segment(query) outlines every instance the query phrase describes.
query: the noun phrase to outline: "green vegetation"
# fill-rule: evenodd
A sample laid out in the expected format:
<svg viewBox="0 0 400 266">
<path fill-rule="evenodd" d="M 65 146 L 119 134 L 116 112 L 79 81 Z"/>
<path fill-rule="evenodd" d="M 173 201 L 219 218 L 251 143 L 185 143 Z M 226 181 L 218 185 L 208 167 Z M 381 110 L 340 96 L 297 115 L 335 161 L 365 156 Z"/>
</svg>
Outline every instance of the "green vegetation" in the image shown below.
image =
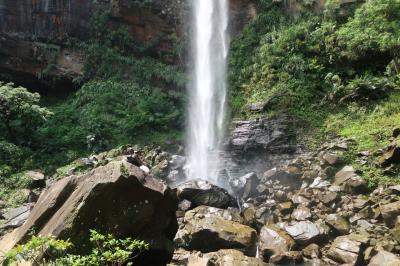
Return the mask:
<svg viewBox="0 0 400 266">
<path fill-rule="evenodd" d="M 145 45 L 138 45 L 123 27 L 110 29 L 110 15 L 108 11 L 99 11 L 94 14 L 90 23 L 91 37 L 86 43 L 81 45 L 86 51 L 85 76 L 75 82 L 81 82 L 81 89 L 66 99 L 53 102 L 43 99 L 43 103 L 48 109 L 39 106 L 39 93 L 30 93 L 24 88 L 15 88 L 10 84 L 0 84 L 0 93 L 2 97 L 0 103 L 0 168 L 2 175 L 8 175 L 27 169 L 34 169 L 38 168 L 50 173 L 60 166 L 93 152 L 99 152 L 129 143 L 142 144 L 159 144 L 167 140 L 171 141 L 180 140 L 180 130 L 183 126 L 184 92 L 185 76 L 177 67 L 165 64 L 156 58 L 142 56 L 157 43 L 157 40 Z"/>
<path fill-rule="evenodd" d="M 0 134 L 0 139 L 16 144 L 29 143 L 32 139 L 31 134 L 53 114 L 45 108 L 39 107 L 40 95 L 36 93 L 31 93 L 27 91 L 27 89 L 20 87 L 16 87 L 11 83 L 5 84 L 0 81 L 0 131 L 5 133 Z"/>
<path fill-rule="evenodd" d="M 373 162 L 362 166 L 356 160 L 356 151 L 368 150 L 372 153 L 386 145 L 393 128 L 400 125 L 399 96 L 400 0 L 369 0 L 362 4 L 347 5 L 334 0 L 328 1 L 324 15 L 317 15 L 313 12 L 312 3 L 309 9 L 303 8 L 301 14 L 295 17 L 285 14 L 281 8 L 266 0 L 261 2 L 262 11 L 258 18 L 245 29 L 240 37 L 233 42 L 230 58 L 230 83 L 233 91 L 231 99 L 234 115 L 247 117 L 257 115 L 250 112 L 247 106 L 256 102 L 265 102 L 267 107 L 265 113 L 269 115 L 288 113 L 296 118 L 300 123 L 309 125 L 310 144 L 317 145 L 328 138 L 342 136 L 356 140 L 354 155 L 346 161 L 363 171 L 363 175 L 372 185 L 382 181 L 396 181 L 384 175 L 382 170 Z"/>
<path fill-rule="evenodd" d="M 26 170 L 38 169 L 48 175 L 53 175 L 58 167 L 69 164 L 76 159 L 131 143 L 139 145 L 162 145 L 166 142 L 175 143 L 180 142 L 183 123 L 185 76 L 176 66 L 168 65 L 161 62 L 159 55 L 153 55 L 151 49 L 158 44 L 158 38 L 148 44 L 140 45 L 133 39 L 126 29 L 112 22 L 109 11 L 100 10 L 93 14 L 90 24 L 90 39 L 84 44 L 75 44 L 84 49 L 86 58 L 83 77 L 75 81 L 80 88 L 77 92 L 63 98 L 58 98 L 54 101 L 50 96 L 40 98 L 39 93 L 31 93 L 21 87 L 0 83 L 0 180 L 0 196 L 10 207 L 21 200 L 13 191 L 27 188 L 23 182 L 11 183 L 5 180 L 13 180 Z M 40 51 L 48 49 L 52 51 L 50 46 L 42 46 Z"/>
<path fill-rule="evenodd" d="M 93 246 L 92 250 L 86 255 L 75 255 L 68 252 L 73 249 L 73 244 L 67 240 L 58 240 L 51 236 L 47 237 L 41 237 L 33 236 L 26 244 L 17 246 L 4 255 L 2 265 L 7 266 L 16 263 L 26 261 L 32 262 L 36 265 L 52 265 L 75 266 L 98 266 L 113 265 L 117 266 L 122 265 L 132 265 L 133 262 L 143 251 L 148 250 L 149 246 L 146 242 L 129 238 L 123 239 L 115 239 L 111 234 L 105 235 L 101 234 L 91 229 L 90 240 Z"/>
</svg>

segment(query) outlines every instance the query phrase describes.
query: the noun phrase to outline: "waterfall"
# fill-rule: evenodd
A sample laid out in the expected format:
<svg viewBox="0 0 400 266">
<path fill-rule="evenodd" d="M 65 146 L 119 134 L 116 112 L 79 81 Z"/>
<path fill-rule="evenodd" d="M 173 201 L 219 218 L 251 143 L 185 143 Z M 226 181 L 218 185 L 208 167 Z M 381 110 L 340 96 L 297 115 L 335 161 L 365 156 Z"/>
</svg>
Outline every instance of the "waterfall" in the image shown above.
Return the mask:
<svg viewBox="0 0 400 266">
<path fill-rule="evenodd" d="M 194 0 L 193 7 L 193 45 L 192 52 L 194 65 L 194 69 L 192 73 L 192 81 L 190 86 L 189 117 L 188 141 L 187 145 L 188 149 L 189 179 L 195 179 L 199 178 L 216 181 L 219 158 L 218 153 L 224 133 L 224 123 L 226 110 L 226 62 L 229 42 L 228 37 L 228 0 Z"/>
</svg>

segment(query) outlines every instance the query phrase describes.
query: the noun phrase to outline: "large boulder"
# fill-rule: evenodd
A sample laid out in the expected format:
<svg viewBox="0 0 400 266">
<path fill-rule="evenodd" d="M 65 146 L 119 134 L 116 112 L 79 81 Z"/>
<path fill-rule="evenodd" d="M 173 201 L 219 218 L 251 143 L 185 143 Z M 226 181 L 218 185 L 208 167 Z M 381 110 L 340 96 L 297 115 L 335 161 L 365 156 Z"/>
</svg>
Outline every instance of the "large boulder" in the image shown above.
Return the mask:
<svg viewBox="0 0 400 266">
<path fill-rule="evenodd" d="M 193 180 L 180 184 L 177 188 L 177 194 L 180 200 L 187 200 L 191 202 L 196 206 L 200 206 L 203 205 L 220 208 L 226 208 L 230 206 L 234 205 L 235 201 L 233 197 L 224 189 L 217 186 L 207 181 L 198 179 L 197 180 Z"/>
<path fill-rule="evenodd" d="M 293 249 L 295 245 L 295 242 L 291 236 L 286 232 L 275 225 L 265 226 L 261 228 L 259 239 L 259 254 L 265 261 L 269 260 L 271 256 L 275 255 L 279 255 L 284 253 Z"/>
<path fill-rule="evenodd" d="M 179 230 L 175 238 L 175 242 L 177 246 L 190 250 L 197 250 L 203 252 L 212 252 L 221 249 L 238 249 L 243 251 L 247 255 L 253 256 L 256 252 L 256 247 L 255 247 L 257 235 L 256 231 L 253 229 L 240 223 L 240 220 L 234 215 L 229 216 L 224 210 L 218 210 L 214 208 L 208 210 L 201 206 L 186 213 L 184 218 L 183 225 Z"/>
<path fill-rule="evenodd" d="M 30 232 L 34 229 L 40 236 L 51 235 L 63 239 L 70 239 L 78 250 L 84 251 L 89 244 L 89 229 L 95 229 L 102 233 L 110 233 L 117 237 L 131 237 L 146 240 L 150 245 L 150 250 L 143 255 L 139 260 L 151 264 L 159 264 L 166 263 L 171 259 L 173 252 L 172 241 L 177 230 L 177 222 L 175 214 L 178 203 L 175 193 L 163 183 L 147 175 L 137 167 L 125 161 L 113 161 L 106 165 L 95 169 L 88 173 L 81 176 L 68 176 L 55 183 L 42 194 L 33 209 L 28 219 L 24 225 L 5 237 L 0 242 L 0 249 L 4 252 L 16 245 L 28 240 Z"/>
</svg>

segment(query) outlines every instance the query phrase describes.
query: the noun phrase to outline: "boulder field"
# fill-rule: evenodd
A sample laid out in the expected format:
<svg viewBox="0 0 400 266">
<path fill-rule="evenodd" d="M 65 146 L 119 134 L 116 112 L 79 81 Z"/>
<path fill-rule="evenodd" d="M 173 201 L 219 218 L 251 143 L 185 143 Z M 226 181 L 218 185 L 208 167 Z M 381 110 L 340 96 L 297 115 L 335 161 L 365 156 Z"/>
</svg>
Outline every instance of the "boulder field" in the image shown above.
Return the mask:
<svg viewBox="0 0 400 266">
<path fill-rule="evenodd" d="M 30 173 L 33 178 L 40 180 L 40 186 L 31 189 L 41 196 L 29 200 L 19 208 L 1 211 L 4 219 L 2 229 L 16 228 L 0 239 L 0 249 L 4 251 L 27 241 L 32 230 L 41 235 L 51 234 L 59 238 L 69 239 L 83 250 L 88 243 L 88 234 L 90 229 L 111 233 L 118 237 L 133 237 L 145 240 L 150 244 L 150 250 L 137 259 L 137 265 L 211 265 L 228 266 L 235 265 L 352 265 L 391 266 L 400 265 L 400 185 L 369 187 L 357 170 L 340 159 L 350 151 L 349 140 L 335 139 L 312 152 L 300 147 L 287 148 L 285 128 L 276 124 L 274 130 L 259 125 L 273 123 L 260 120 L 237 123 L 227 146 L 221 179 L 212 182 L 205 180 L 185 180 L 185 156 L 173 155 L 158 149 L 145 153 L 130 146 L 77 161 L 60 179 L 48 178 L 46 188 L 42 189 L 43 177 L 36 173 Z M 398 163 L 393 141 L 382 153 L 382 160 Z M 270 159 L 262 172 L 259 158 Z M 256 127 L 257 135 L 249 134 Z"/>
</svg>

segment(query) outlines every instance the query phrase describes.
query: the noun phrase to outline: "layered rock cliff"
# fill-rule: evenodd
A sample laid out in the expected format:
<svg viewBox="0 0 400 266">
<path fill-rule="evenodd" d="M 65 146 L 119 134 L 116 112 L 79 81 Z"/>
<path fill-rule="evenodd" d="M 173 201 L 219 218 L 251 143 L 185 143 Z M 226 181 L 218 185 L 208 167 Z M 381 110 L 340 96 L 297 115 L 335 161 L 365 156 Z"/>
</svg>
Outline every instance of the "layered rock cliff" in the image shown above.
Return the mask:
<svg viewBox="0 0 400 266">
<path fill-rule="evenodd" d="M 145 52 L 168 63 L 177 63 L 177 59 L 166 55 L 173 51 L 175 39 L 183 39 L 188 32 L 187 26 L 191 17 L 189 5 L 192 1 L 184 0 L 155 0 L 151 1 L 115 0 L 84 1 L 70 0 L 26 0 L 20 1 L 0 0 L 0 79 L 9 80 L 28 86 L 37 81 L 51 81 L 70 86 L 72 80 L 82 77 L 85 55 L 80 44 L 88 39 L 90 35 L 90 19 L 95 10 L 109 10 L 111 14 L 110 28 L 115 29 L 121 26 L 125 27 L 137 43 L 144 45 L 152 42 L 152 48 Z M 231 0 L 232 31 L 235 35 L 244 25 L 256 15 L 257 5 L 255 0 Z"/>
</svg>

